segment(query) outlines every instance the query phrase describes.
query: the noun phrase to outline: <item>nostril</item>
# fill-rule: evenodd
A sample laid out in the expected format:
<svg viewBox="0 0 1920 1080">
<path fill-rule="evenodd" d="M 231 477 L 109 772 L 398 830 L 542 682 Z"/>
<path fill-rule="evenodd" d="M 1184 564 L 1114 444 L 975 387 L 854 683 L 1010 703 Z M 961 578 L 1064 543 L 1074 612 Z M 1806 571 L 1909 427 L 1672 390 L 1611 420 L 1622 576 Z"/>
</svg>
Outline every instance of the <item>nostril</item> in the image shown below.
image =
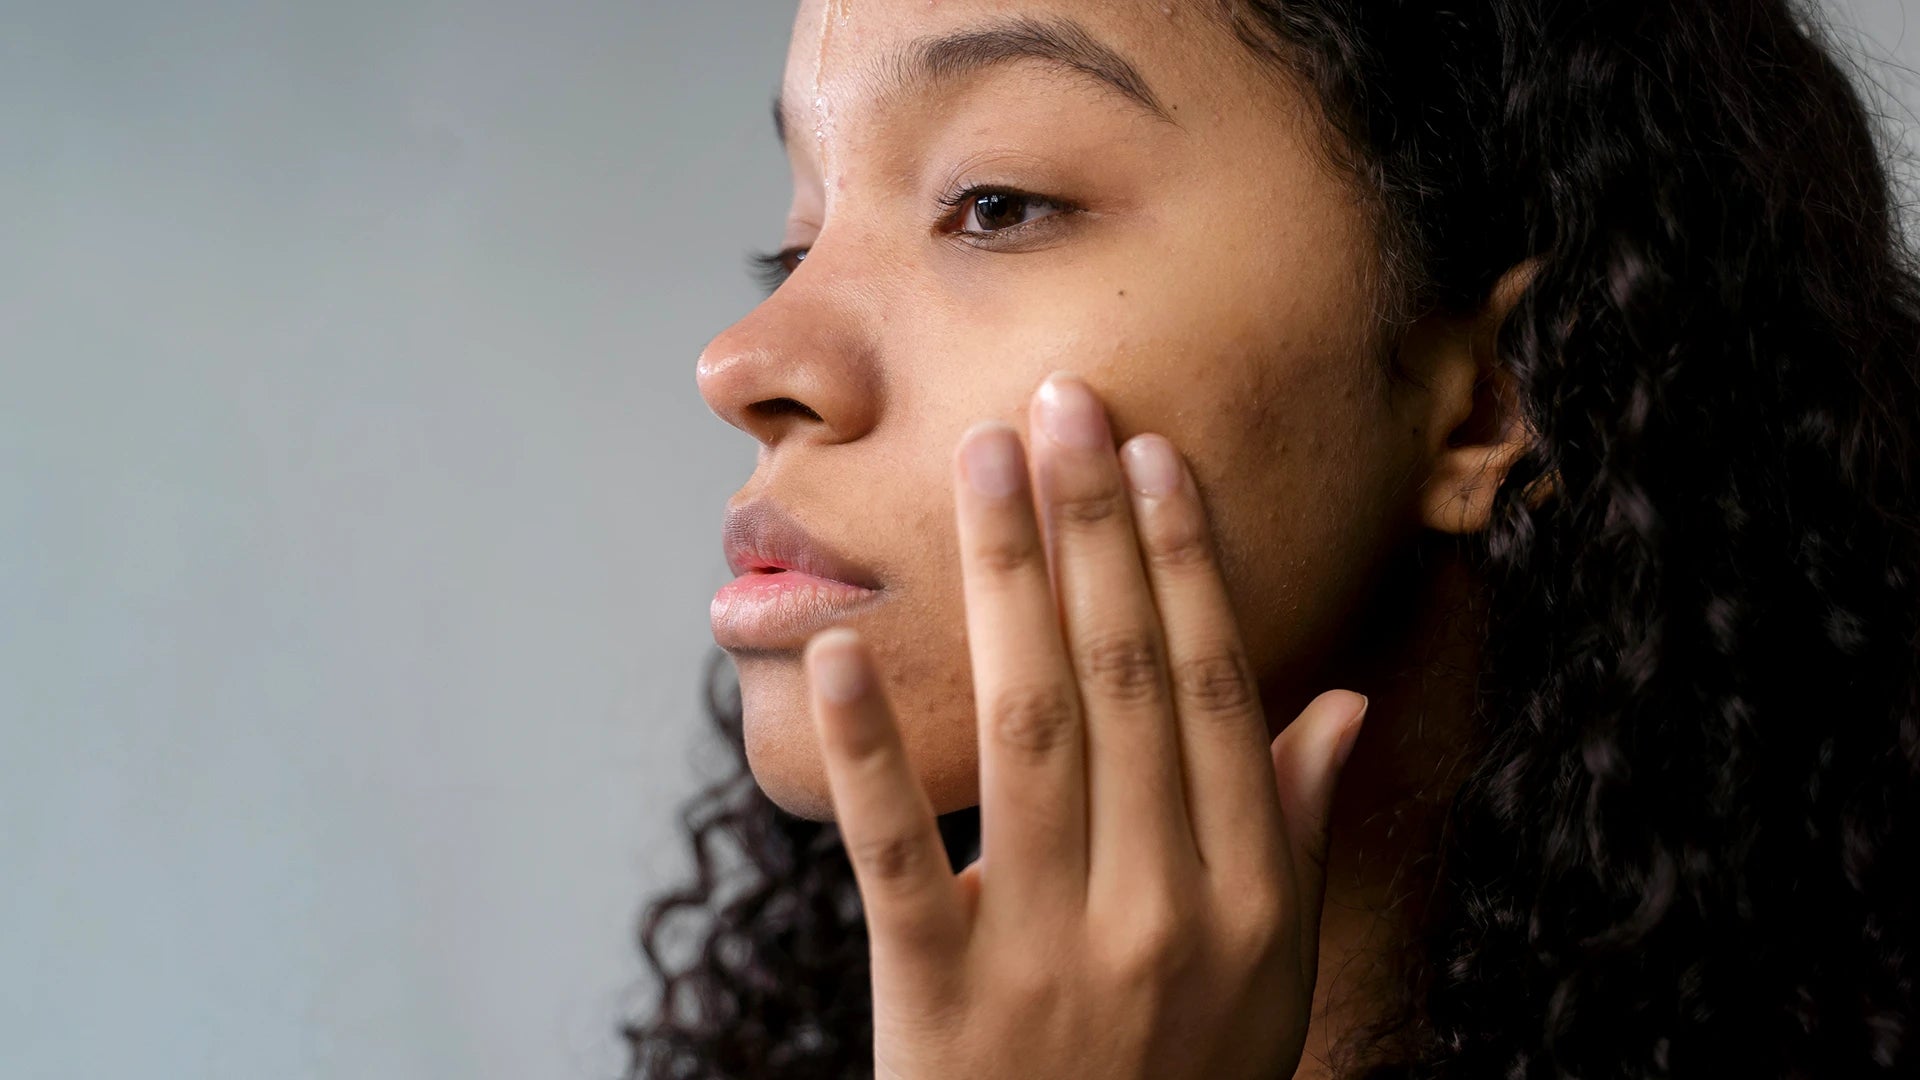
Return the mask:
<svg viewBox="0 0 1920 1080">
<path fill-rule="evenodd" d="M 797 414 L 815 421 L 823 420 L 815 411 L 796 400 L 789 397 L 782 397 L 755 403 L 748 407 L 750 411 L 762 418 L 773 419 L 788 415 Z"/>
</svg>

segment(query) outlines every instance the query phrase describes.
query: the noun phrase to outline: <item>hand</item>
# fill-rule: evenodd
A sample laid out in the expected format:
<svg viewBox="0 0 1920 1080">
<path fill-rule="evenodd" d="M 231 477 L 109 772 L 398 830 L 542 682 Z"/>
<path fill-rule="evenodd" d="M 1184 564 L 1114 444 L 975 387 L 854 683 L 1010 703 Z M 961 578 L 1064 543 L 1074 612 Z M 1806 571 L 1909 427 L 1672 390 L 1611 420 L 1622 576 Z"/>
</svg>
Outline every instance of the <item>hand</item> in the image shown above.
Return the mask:
<svg viewBox="0 0 1920 1080">
<path fill-rule="evenodd" d="M 850 628 L 827 629 L 809 641 L 805 656 L 813 709 L 839 825 L 854 868 L 870 932 L 877 1077 L 893 1080 L 1272 1078 L 1292 1076 L 1302 1054 L 1315 980 L 1328 813 L 1336 778 L 1364 714 L 1365 698 L 1343 690 L 1321 694 L 1271 743 L 1194 481 L 1171 443 L 1156 435 L 1136 436 L 1116 455 L 1104 408 L 1082 380 L 1058 373 L 1040 387 L 1029 420 L 1033 468 L 1013 427 L 984 421 L 965 435 L 953 462 L 968 631 L 979 726 L 982 854 L 955 876 L 864 645 Z"/>
</svg>

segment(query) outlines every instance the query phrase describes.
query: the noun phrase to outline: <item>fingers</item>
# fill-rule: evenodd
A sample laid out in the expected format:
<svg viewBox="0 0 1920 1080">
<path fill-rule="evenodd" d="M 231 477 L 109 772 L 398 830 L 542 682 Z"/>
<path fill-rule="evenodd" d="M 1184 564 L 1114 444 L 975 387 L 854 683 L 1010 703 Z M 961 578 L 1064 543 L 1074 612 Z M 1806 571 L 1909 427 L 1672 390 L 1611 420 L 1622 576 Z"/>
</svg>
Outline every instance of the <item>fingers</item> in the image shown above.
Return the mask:
<svg viewBox="0 0 1920 1080">
<path fill-rule="evenodd" d="M 1281 818 L 1268 751 L 1267 728 L 1256 681 L 1245 656 L 1226 585 L 1220 573 L 1206 517 L 1190 472 L 1172 444 L 1161 435 L 1145 434 L 1130 439 L 1120 453 L 1127 474 L 1153 596 L 1169 645 L 1169 663 L 1193 834 L 1202 862 L 1233 875 L 1274 870 Z"/>
<path fill-rule="evenodd" d="M 1368 698 L 1348 690 L 1334 690 L 1321 693 L 1272 741 L 1271 752 L 1274 785 L 1279 794 L 1288 840 L 1296 900 L 1300 904 L 1303 956 L 1313 956 L 1317 946 L 1327 863 L 1331 814 L 1338 780 L 1364 721 Z"/>
<path fill-rule="evenodd" d="M 996 891 L 1014 911 L 1078 909 L 1084 899 L 1087 839 L 1084 732 L 1049 575 L 1044 545 L 1032 503 L 1026 459 L 1016 432 L 1003 422 L 975 424 L 962 439 L 955 456 L 955 486 L 967 629 L 979 726 L 982 854 Z"/>
<path fill-rule="evenodd" d="M 966 922 L 948 859 L 929 803 L 911 767 L 863 644 L 851 629 L 837 628 L 820 632 L 809 641 L 804 654 L 813 711 L 838 822 L 863 901 L 876 962 L 905 953 L 920 961 L 907 969 L 934 972 L 943 969 L 945 957 L 964 944 Z"/>
<path fill-rule="evenodd" d="M 1327 694 L 1270 750 L 1260 699 L 1193 476 L 1166 438 L 1141 435 L 1116 454 L 1105 408 L 1081 379 L 1061 371 L 1048 379 L 1032 402 L 1030 462 L 1014 429 L 994 420 L 970 428 L 954 458 L 968 636 L 980 722 L 983 871 L 997 883 L 991 892 L 1026 917 L 1109 893 L 1151 907 L 1140 887 L 1186 879 L 1206 861 L 1221 888 L 1249 885 L 1312 913 L 1316 934 L 1333 755 L 1359 695 Z"/>
<path fill-rule="evenodd" d="M 1060 609 L 1086 721 L 1090 888 L 1098 890 L 1105 874 L 1119 881 L 1157 881 L 1197 863 L 1182 787 L 1180 750 L 1166 665 L 1167 644 L 1144 569 L 1127 487 L 1103 405 L 1081 379 L 1061 372 L 1047 379 L 1035 397 L 1032 423 L 1036 475 L 1051 538 Z"/>
</svg>

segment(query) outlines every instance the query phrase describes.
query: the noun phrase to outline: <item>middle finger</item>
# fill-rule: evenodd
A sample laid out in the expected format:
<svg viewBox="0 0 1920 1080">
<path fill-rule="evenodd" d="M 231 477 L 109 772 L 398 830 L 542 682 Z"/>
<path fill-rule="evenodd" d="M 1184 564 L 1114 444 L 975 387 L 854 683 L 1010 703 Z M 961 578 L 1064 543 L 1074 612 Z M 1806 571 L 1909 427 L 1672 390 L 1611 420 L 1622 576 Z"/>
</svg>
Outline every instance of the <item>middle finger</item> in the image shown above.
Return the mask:
<svg viewBox="0 0 1920 1080">
<path fill-rule="evenodd" d="M 1117 881 L 1153 880 L 1198 859 L 1185 807 L 1179 745 L 1175 730 L 1163 632 L 1146 577 L 1126 487 L 1105 409 L 1084 380 L 1063 371 L 1050 377 L 1035 396 L 1033 421 L 1037 483 L 1047 520 L 1064 631 L 1080 689 L 1087 741 L 1090 892 L 1100 892 L 1106 875 Z"/>
</svg>

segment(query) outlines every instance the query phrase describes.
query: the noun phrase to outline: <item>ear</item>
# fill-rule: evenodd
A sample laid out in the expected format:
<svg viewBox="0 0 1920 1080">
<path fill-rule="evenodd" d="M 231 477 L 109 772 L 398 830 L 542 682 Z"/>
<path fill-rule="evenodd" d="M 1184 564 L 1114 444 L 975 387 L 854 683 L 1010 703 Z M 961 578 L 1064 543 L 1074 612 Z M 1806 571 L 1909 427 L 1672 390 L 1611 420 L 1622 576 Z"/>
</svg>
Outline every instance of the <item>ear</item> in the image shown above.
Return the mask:
<svg viewBox="0 0 1920 1080">
<path fill-rule="evenodd" d="M 1514 461 L 1530 446 L 1535 434 L 1523 416 L 1510 374 L 1497 361 L 1496 340 L 1499 327 L 1530 283 L 1539 263 L 1532 258 L 1509 269 L 1494 286 L 1485 305 L 1470 318 L 1434 314 L 1416 324 L 1402 349 L 1402 363 L 1427 389 L 1417 433 L 1428 464 L 1417 507 L 1421 525 L 1444 533 L 1469 534 L 1485 529 L 1491 518 L 1493 496 Z M 1528 490 L 1527 501 L 1536 507 L 1551 495 L 1557 483 L 1550 477 Z"/>
</svg>

